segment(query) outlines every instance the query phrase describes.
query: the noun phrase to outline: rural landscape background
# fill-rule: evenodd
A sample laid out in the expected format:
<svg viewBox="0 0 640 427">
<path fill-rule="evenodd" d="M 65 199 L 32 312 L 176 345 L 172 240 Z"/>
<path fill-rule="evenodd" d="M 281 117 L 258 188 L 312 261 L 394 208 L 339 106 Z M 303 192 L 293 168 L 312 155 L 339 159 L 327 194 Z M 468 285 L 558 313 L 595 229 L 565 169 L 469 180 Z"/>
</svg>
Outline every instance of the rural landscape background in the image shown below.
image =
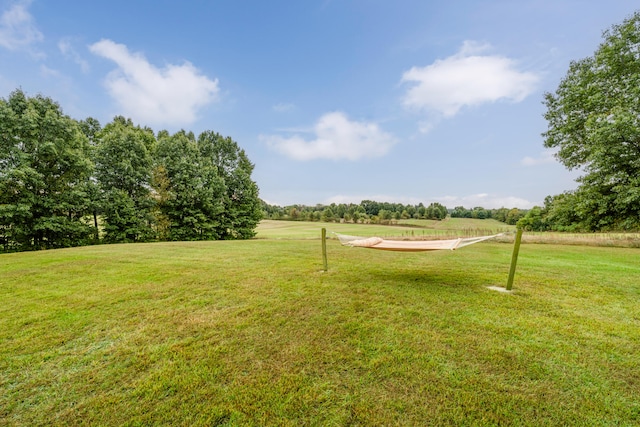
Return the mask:
<svg viewBox="0 0 640 427">
<path fill-rule="evenodd" d="M 510 41 L 499 46 L 511 54 L 493 54 L 488 43 L 452 36 L 459 26 L 425 38 L 427 45 L 399 48 L 399 40 L 420 24 L 410 13 L 426 12 L 418 2 L 408 1 L 400 13 L 379 4 L 321 2 L 296 8 L 302 23 L 357 22 L 356 16 L 369 16 L 352 36 L 362 34 L 386 11 L 392 24 L 378 49 L 392 68 L 374 67 L 381 77 L 401 72 L 402 97 L 379 99 L 371 111 L 343 101 L 369 118 L 353 120 L 342 110 L 325 111 L 312 128 L 280 127 L 285 122 L 271 117 L 278 130 L 258 136 L 264 105 L 273 104 L 272 112 L 309 121 L 307 95 L 274 103 L 271 90 L 246 89 L 256 67 L 222 68 L 237 79 L 228 88 L 189 62 L 157 66 L 143 55 L 105 37 L 82 46 L 81 39 L 118 26 L 97 23 L 94 30 L 71 18 L 101 11 L 106 19 L 114 11 L 69 1 L 55 10 L 43 0 L 0 1 L 0 90 L 12 84 L 0 105 L 0 426 L 137 425 L 404 425 L 631 426 L 640 424 L 640 316 L 637 308 L 640 291 L 640 11 L 631 11 L 604 26 L 599 44 L 567 63 L 560 81 L 541 91 L 539 86 L 553 66 L 531 65 L 538 58 L 565 58 L 561 33 L 549 30 L 553 41 L 528 51 L 528 68 L 515 61 Z M 103 82 L 119 111 L 105 119 L 103 109 L 84 110 L 65 93 L 57 100 L 40 90 L 27 70 L 39 69 L 40 76 L 66 82 L 61 57 L 86 75 L 68 79 L 68 88 L 94 91 L 87 52 L 118 64 Z M 155 8 L 134 34 L 125 29 L 116 32 L 139 42 L 142 29 L 175 16 L 177 28 L 201 29 L 202 40 L 245 20 L 224 21 L 213 30 L 207 17 L 236 16 L 236 7 L 224 4 L 176 7 L 168 3 Z M 432 240 L 497 235 L 492 239 L 455 250 L 408 253 L 342 246 L 337 233 L 394 240 Z M 489 0 L 491 14 L 470 3 L 460 22 L 500 22 L 495 31 L 511 27 L 496 17 L 532 15 L 566 17 L 573 2 L 524 2 L 517 8 Z M 544 151 L 495 176 L 509 154 L 505 138 L 520 131 L 519 156 L 529 149 L 527 132 L 517 124 L 531 113 L 520 110 L 538 90 L 546 126 L 536 137 Z M 449 151 L 422 146 L 449 125 L 463 129 L 487 113 L 486 125 L 495 124 L 496 105 L 506 103 L 514 115 L 495 138 L 476 122 L 480 145 L 461 145 Z M 462 183 L 470 188 L 497 185 L 512 195 L 429 197 L 420 188 L 455 188 Z M 581 7 L 568 33 L 628 8 L 624 2 L 612 1 L 610 9 Z M 233 137 L 197 117 L 221 97 L 227 110 L 250 118 L 215 113 L 208 118 L 227 118 Z M 231 48 L 215 51 L 242 64 L 262 54 L 225 33 Z M 355 98 L 338 79 L 324 90 L 334 98 L 312 97 L 314 101 Z M 423 116 L 413 134 L 399 133 L 411 109 Z M 268 45 L 275 58 L 290 58 L 296 43 Z M 373 188 L 396 191 L 399 197 L 354 197 Z M 550 159 L 571 176 L 571 185 L 546 170 Z M 278 89 L 292 97 L 300 83 L 289 76 Z M 408 51 L 436 54 L 423 66 Z M 453 17 L 454 8 L 429 6 L 427 11 Z M 300 197 L 293 203 L 278 203 L 265 194 Z M 323 197 L 340 187 L 352 190 L 350 197 Z M 527 20 L 522 33 L 532 37 L 541 32 Z M 265 20 L 258 5 L 244 16 Z M 286 40 L 287 28 L 263 35 Z M 443 170 L 433 165 L 457 161 L 459 168 Z M 335 60 L 322 71 L 336 77 Z M 198 48 L 181 47 L 203 61 Z M 353 60 L 350 70 L 361 70 L 362 63 Z M 87 36 L 68 36 L 73 27 Z M 60 37 L 54 50 L 50 33 Z M 130 13 L 146 2 L 133 2 Z"/>
</svg>

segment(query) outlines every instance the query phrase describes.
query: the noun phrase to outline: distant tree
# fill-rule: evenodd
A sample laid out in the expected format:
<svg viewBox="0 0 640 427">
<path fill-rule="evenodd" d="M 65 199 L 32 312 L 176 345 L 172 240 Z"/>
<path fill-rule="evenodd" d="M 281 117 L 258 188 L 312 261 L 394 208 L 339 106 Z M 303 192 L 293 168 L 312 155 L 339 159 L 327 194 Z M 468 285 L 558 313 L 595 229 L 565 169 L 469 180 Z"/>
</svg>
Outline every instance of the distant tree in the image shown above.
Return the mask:
<svg viewBox="0 0 640 427">
<path fill-rule="evenodd" d="M 92 170 L 92 165 L 88 155 L 89 145 L 77 122 L 64 114 L 58 104 L 48 98 L 39 95 L 29 98 L 20 90 L 15 90 L 7 100 L 0 100 L 0 231 L 5 250 L 22 250 L 65 247 L 86 244 L 93 234 L 93 228 L 86 220 L 89 209 L 88 187 Z"/>
<path fill-rule="evenodd" d="M 517 221 L 517 225 L 527 231 L 547 231 L 547 225 L 544 217 L 544 213 L 542 208 L 538 206 L 535 206 L 527 212 L 524 216 Z"/>
<path fill-rule="evenodd" d="M 421 202 L 417 209 L 417 212 L 420 218 L 424 218 L 426 214 L 426 208 Z"/>
<path fill-rule="evenodd" d="M 618 25 L 612 27 L 603 34 L 604 40 L 592 56 L 571 63 L 567 74 L 555 92 L 545 94 L 546 117 L 549 129 L 544 133 L 546 147 L 558 149 L 556 156 L 568 169 L 581 169 L 585 174 L 578 179 L 580 185 L 574 194 L 577 200 L 573 207 L 581 227 L 590 230 L 597 230 L 614 228 L 633 229 L 640 227 L 640 58 L 638 47 L 640 43 L 640 10 Z"/>
<path fill-rule="evenodd" d="M 448 212 L 446 207 L 440 203 L 434 202 L 427 207 L 425 211 L 425 218 L 435 220 L 441 220 L 446 218 Z"/>
<path fill-rule="evenodd" d="M 471 211 L 471 218 L 478 219 L 486 219 L 490 216 L 489 215 L 488 211 L 482 207 L 474 207 Z"/>
<path fill-rule="evenodd" d="M 361 201 L 360 205 L 364 210 L 366 214 L 370 216 L 377 215 L 378 215 L 381 208 L 380 203 L 378 202 L 373 201 L 369 200 L 363 200 L 365 201 Z"/>
<path fill-rule="evenodd" d="M 493 210 L 491 216 L 498 221 L 505 222 L 506 224 L 507 216 L 507 215 L 509 211 L 507 208 L 501 207 L 503 208 L 495 209 Z"/>
<path fill-rule="evenodd" d="M 352 204 L 351 203 L 348 207 L 347 211 L 344 216 L 344 220 L 348 222 L 352 222 L 356 223 L 357 222 L 356 217 L 356 212 L 358 208 L 358 205 Z"/>
<path fill-rule="evenodd" d="M 284 215 L 284 208 L 276 205 L 272 205 L 265 202 L 265 201 L 261 200 L 261 202 L 263 213 L 263 217 L 266 219 L 281 219 Z"/>
<path fill-rule="evenodd" d="M 361 205 L 358 205 L 355 210 L 353 216 L 354 223 L 359 223 L 364 222 L 367 218 L 368 217 L 364 209 Z"/>
<path fill-rule="evenodd" d="M 322 211 L 322 221 L 327 222 L 332 222 L 336 220 L 335 215 L 332 208 L 329 206 Z"/>
<path fill-rule="evenodd" d="M 467 209 L 462 206 L 458 206 L 453 209 L 453 210 L 451 214 L 451 217 L 456 218 L 471 218 L 471 211 Z"/>
<path fill-rule="evenodd" d="M 506 223 L 510 225 L 516 225 L 519 220 L 525 215 L 525 213 L 517 208 L 511 208 L 507 214 L 506 219 Z"/>
<path fill-rule="evenodd" d="M 288 211 L 288 219 L 293 220 L 298 220 L 300 215 L 300 214 L 298 211 L 297 207 L 293 206 L 294 207 L 290 207 Z"/>
</svg>

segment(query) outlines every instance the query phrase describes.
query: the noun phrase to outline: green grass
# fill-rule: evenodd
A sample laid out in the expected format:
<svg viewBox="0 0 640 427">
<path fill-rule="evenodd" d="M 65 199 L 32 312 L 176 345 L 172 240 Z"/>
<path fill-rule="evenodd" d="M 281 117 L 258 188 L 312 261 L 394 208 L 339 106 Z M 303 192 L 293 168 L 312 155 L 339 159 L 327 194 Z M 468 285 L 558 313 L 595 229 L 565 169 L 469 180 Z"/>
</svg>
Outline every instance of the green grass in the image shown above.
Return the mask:
<svg viewBox="0 0 640 427">
<path fill-rule="evenodd" d="M 328 237 L 332 237 L 331 232 L 354 235 L 421 239 L 437 236 L 444 237 L 485 235 L 514 231 L 515 227 L 493 220 L 484 220 L 457 218 L 448 218 L 442 221 L 428 220 L 399 220 L 397 224 L 393 225 L 337 223 L 294 221 L 264 220 L 258 225 L 256 238 L 286 239 L 319 238 L 321 228 L 326 228 L 328 232 Z"/>
<path fill-rule="evenodd" d="M 504 243 L 481 243 L 455 252 L 397 253 L 342 247 L 334 240 L 328 241 L 329 271 L 323 274 L 319 239 L 294 239 L 296 232 L 279 230 L 283 239 L 240 241 L 117 245 L 0 255 L 0 425 L 418 425 L 515 425 L 519 426 L 596 425 L 639 425 L 640 419 L 640 318 L 640 259 L 638 249 L 523 244 L 513 294 L 504 294 L 486 289 L 491 285 L 505 286 L 512 246 Z"/>
</svg>

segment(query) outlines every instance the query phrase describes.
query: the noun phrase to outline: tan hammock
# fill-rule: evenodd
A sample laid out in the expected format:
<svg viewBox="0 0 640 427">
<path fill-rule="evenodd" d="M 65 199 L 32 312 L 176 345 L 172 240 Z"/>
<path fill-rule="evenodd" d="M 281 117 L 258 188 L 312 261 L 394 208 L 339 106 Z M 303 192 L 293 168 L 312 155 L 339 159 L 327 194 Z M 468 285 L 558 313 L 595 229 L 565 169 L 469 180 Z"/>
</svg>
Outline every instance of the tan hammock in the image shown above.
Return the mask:
<svg viewBox="0 0 640 427">
<path fill-rule="evenodd" d="M 503 233 L 493 235 L 468 238 L 462 238 L 446 240 L 416 240 L 412 241 L 404 240 L 387 240 L 377 237 L 371 237 L 367 238 L 363 237 L 343 235 L 334 232 L 343 246 L 357 247 L 393 251 L 403 251 L 412 252 L 442 250 L 454 250 L 476 243 L 494 238 L 502 235 Z"/>
</svg>

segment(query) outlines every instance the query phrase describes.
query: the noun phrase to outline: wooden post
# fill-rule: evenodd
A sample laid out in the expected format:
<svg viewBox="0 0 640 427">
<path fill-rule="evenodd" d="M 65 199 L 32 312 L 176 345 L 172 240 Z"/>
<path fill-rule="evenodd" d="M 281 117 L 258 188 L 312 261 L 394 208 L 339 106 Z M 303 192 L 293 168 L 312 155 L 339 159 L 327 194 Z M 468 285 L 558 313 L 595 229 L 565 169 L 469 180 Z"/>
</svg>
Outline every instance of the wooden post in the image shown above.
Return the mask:
<svg viewBox="0 0 640 427">
<path fill-rule="evenodd" d="M 326 247 L 326 229 L 322 227 L 321 235 L 322 245 L 323 263 L 324 271 L 328 271 L 328 265 Z"/>
<path fill-rule="evenodd" d="M 523 229 L 519 227 L 516 234 L 510 269 L 506 290 L 508 291 L 512 290 L 516 267 L 522 235 L 523 233 Z"/>
</svg>

